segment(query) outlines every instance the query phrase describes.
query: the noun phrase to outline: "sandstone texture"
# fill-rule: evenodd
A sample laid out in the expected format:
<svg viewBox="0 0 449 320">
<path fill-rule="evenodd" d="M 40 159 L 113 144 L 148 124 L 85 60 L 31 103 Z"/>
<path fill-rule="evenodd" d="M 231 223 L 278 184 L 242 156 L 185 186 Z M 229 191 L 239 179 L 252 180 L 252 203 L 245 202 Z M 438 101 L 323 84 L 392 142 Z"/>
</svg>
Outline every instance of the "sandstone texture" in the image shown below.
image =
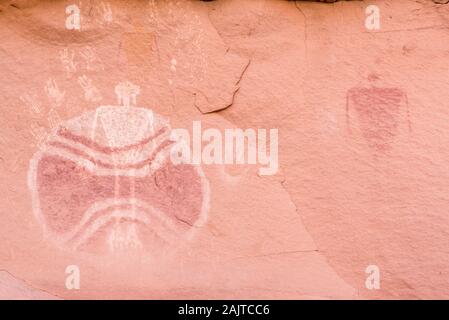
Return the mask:
<svg viewBox="0 0 449 320">
<path fill-rule="evenodd" d="M 0 95 L 2 99 L 0 122 L 0 299 L 26 299 L 121 298 L 156 299 L 200 298 L 273 299 L 449 299 L 449 168 L 449 5 L 444 1 L 421 0 L 323 1 L 238 0 L 218 1 L 22 1 L 0 1 Z M 162 156 L 142 180 L 122 177 L 135 174 L 141 161 L 154 160 L 150 155 L 164 140 L 146 151 L 135 144 L 153 133 L 133 133 L 143 116 L 136 116 L 139 107 L 160 118 L 158 127 L 183 128 L 193 134 L 192 124 L 200 121 L 203 129 L 277 129 L 279 134 L 279 168 L 275 175 L 261 175 L 256 164 L 217 164 L 183 167 L 169 164 Z M 105 254 L 109 232 L 130 235 L 121 228 L 101 229 L 97 238 L 83 247 L 66 245 L 60 238 L 75 228 L 92 199 L 119 199 L 136 194 L 171 218 L 176 227 L 172 233 L 157 229 L 172 240 L 159 244 L 150 228 L 136 229 L 140 241 L 116 241 L 129 249 Z M 86 140 L 72 139 L 80 158 L 92 156 L 91 172 L 74 160 L 47 157 L 47 162 L 33 162 L 37 153 L 48 154 L 50 145 L 66 129 Z M 99 110 L 130 110 L 129 115 L 108 111 L 108 124 L 116 136 L 94 130 Z M 80 272 L 80 289 L 67 289 L 67 266 L 76 265 Z M 379 267 L 381 288 L 371 290 L 366 284 L 370 264 Z M 379 8 L 379 28 L 371 29 L 366 26 L 370 5 Z M 66 24 L 74 5 L 79 9 L 79 30 Z M 112 152 L 133 146 L 125 158 L 113 158 Z M 100 160 L 109 165 L 110 174 L 96 169 Z M 36 198 L 42 203 L 44 220 L 36 214 Z M 41 163 L 34 176 L 30 168 Z"/>
</svg>

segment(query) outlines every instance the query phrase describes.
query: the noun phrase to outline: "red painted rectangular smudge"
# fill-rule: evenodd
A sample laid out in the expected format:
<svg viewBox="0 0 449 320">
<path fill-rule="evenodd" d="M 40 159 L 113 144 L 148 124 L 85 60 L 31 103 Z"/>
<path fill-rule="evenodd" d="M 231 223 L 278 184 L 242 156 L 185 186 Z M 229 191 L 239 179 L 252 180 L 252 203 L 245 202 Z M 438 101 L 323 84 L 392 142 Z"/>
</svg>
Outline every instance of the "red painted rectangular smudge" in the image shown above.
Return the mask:
<svg viewBox="0 0 449 320">
<path fill-rule="evenodd" d="M 350 120 L 352 114 L 355 113 L 355 118 L 362 135 L 369 147 L 377 151 L 382 152 L 389 150 L 395 138 L 399 134 L 400 128 L 400 122 L 406 120 L 408 128 L 410 128 L 409 119 L 407 97 L 406 93 L 402 90 L 398 88 L 392 88 L 372 87 L 370 88 L 356 87 L 347 91 L 346 111 L 347 123 L 350 128 L 351 126 Z"/>
</svg>

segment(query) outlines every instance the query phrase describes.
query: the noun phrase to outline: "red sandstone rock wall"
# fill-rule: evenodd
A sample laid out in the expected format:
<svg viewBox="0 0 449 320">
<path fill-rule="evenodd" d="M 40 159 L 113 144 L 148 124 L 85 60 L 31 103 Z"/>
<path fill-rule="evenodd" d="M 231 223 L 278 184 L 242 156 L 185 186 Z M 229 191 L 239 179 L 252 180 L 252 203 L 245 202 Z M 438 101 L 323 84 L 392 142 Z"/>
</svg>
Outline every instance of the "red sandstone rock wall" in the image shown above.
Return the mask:
<svg viewBox="0 0 449 320">
<path fill-rule="evenodd" d="M 448 249 L 449 209 L 449 111 L 448 107 L 449 7 L 442 1 L 344 1 L 328 4 L 299 1 L 109 1 L 0 1 L 0 95 L 2 99 L 0 122 L 0 298 L 203 298 L 448 298 L 449 254 Z M 171 168 L 165 154 L 151 168 L 154 159 L 146 157 L 144 141 L 153 128 L 139 130 L 140 121 L 146 117 L 169 120 L 170 128 L 183 128 L 193 135 L 194 123 L 223 134 L 226 129 L 275 129 L 278 133 L 278 167 L 274 174 L 260 175 L 261 164 L 195 164 Z M 139 219 L 135 216 L 136 202 L 125 202 L 133 208 L 131 217 L 123 207 L 114 211 L 115 224 L 91 229 L 80 225 L 80 232 L 93 232 L 85 246 L 73 246 L 64 233 L 82 220 L 76 215 L 105 193 L 110 200 L 138 195 L 145 204 Z M 143 181 L 129 168 L 143 160 L 150 166 Z M 66 159 L 63 165 L 52 157 L 44 167 L 35 159 L 50 152 Z M 74 268 L 80 269 L 80 289 L 66 283 Z M 62 141 L 61 128 L 86 140 Z M 97 168 L 101 161 L 110 165 L 108 173 Z M 54 144 L 55 139 L 65 144 L 64 155 Z M 107 251 L 112 236 L 118 250 Z M 128 148 L 125 158 L 111 154 Z M 129 108 L 125 118 L 115 108 Z M 51 233 L 50 220 L 61 228 Z M 131 227 L 138 219 L 143 229 Z M 70 178 L 77 171 L 78 183 Z"/>
</svg>

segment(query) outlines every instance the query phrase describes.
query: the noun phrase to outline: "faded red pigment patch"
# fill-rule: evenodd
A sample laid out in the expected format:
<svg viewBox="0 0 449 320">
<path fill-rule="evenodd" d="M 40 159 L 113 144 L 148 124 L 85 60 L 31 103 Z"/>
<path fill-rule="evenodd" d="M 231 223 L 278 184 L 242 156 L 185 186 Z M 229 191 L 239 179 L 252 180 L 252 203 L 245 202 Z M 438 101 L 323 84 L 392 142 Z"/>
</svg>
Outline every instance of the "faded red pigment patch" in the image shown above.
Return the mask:
<svg viewBox="0 0 449 320">
<path fill-rule="evenodd" d="M 152 176 L 140 178 L 121 176 L 97 176 L 73 162 L 56 156 L 46 156 L 40 160 L 38 171 L 38 189 L 41 209 L 45 223 L 52 232 L 61 235 L 69 233 L 79 225 L 87 210 L 95 203 L 99 203 L 116 197 L 122 199 L 137 198 L 157 209 L 175 222 L 181 222 L 181 228 L 186 229 L 193 225 L 199 216 L 203 199 L 200 179 L 191 165 L 174 165 L 168 162 Z M 153 234 L 151 247 L 157 242 L 161 242 L 151 230 L 151 226 L 147 226 L 140 221 L 125 217 L 112 219 L 103 226 L 99 228 L 95 235 L 88 238 L 82 246 L 92 252 L 98 252 L 107 250 L 106 241 L 108 234 L 116 221 L 119 225 L 136 224 L 141 238 L 147 238 Z M 116 210 L 137 210 L 151 216 L 151 212 L 144 208 L 138 206 L 134 208 L 130 205 L 117 204 L 95 213 L 68 241 L 72 244 L 78 238 L 101 217 L 111 214 Z M 117 182 L 118 189 L 113 188 Z M 99 250 L 98 246 L 104 248 L 104 250 Z M 97 241 L 101 239 L 105 241 Z"/>
<path fill-rule="evenodd" d="M 382 88 L 378 87 L 366 88 L 355 87 L 348 90 L 346 112 L 349 126 L 350 112 L 355 111 L 357 122 L 363 136 L 369 147 L 381 152 L 388 151 L 399 132 L 399 126 L 403 107 L 407 107 L 407 96 L 400 88 Z M 407 118 L 408 123 L 408 110 L 406 110 Z"/>
</svg>

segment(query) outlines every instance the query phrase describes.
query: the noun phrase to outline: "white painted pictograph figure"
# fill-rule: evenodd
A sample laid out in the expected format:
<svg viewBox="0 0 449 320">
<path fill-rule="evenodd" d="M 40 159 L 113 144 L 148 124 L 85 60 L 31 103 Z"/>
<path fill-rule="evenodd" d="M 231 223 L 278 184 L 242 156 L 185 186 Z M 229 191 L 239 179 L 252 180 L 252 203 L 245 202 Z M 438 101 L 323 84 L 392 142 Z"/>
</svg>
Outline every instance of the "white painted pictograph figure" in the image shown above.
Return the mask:
<svg viewBox="0 0 449 320">
<path fill-rule="evenodd" d="M 89 46 L 86 46 L 81 49 L 79 53 L 84 62 L 87 71 L 95 70 L 99 70 L 98 69 L 102 70 L 105 68 L 104 67 L 96 52 L 93 48 Z"/>
<path fill-rule="evenodd" d="M 60 50 L 59 55 L 60 60 L 66 73 L 67 77 L 71 77 L 77 70 L 77 65 L 74 60 L 75 58 L 75 51 L 68 48 L 63 48 L 65 49 Z"/>
<path fill-rule="evenodd" d="M 110 24 L 113 20 L 113 15 L 111 7 L 109 2 L 101 2 L 100 5 L 99 10 L 101 14 L 103 24 Z"/>
<path fill-rule="evenodd" d="M 65 91 L 61 91 L 58 86 L 55 80 L 53 79 L 49 79 L 46 84 L 46 85 L 44 89 L 49 99 L 52 108 L 57 108 L 61 106 L 64 100 L 65 96 Z"/>
<path fill-rule="evenodd" d="M 41 106 L 40 102 L 39 102 L 36 94 L 31 95 L 27 94 L 23 94 L 25 95 L 20 96 L 20 99 L 25 105 L 27 107 L 33 112 L 37 114 L 39 114 L 41 111 Z"/>
<path fill-rule="evenodd" d="M 60 122 L 44 142 L 42 147 L 32 158 L 28 175 L 28 184 L 32 197 L 33 212 L 43 227 L 47 237 L 63 248 L 99 254 L 121 253 L 135 251 L 142 251 L 155 256 L 175 250 L 192 236 L 206 221 L 209 208 L 209 187 L 208 182 L 200 166 L 191 164 L 173 164 L 170 160 L 170 149 L 174 143 L 170 138 L 171 128 L 168 121 L 151 110 L 134 106 L 140 87 L 126 81 L 115 86 L 120 106 L 101 106 L 72 119 Z"/>
<path fill-rule="evenodd" d="M 197 14 L 192 14 L 192 3 L 188 1 L 174 1 L 162 4 L 160 1 L 150 0 L 147 6 L 147 12 L 146 16 L 149 27 L 156 31 L 161 28 L 169 27 L 174 29 L 175 38 L 169 43 L 173 49 L 172 53 L 174 57 L 179 57 L 174 62 L 171 58 L 168 62 L 168 67 L 173 73 L 177 70 L 179 72 L 185 73 L 190 79 L 194 83 L 203 81 L 207 69 L 209 64 L 206 51 L 204 49 L 204 43 L 205 35 L 203 23 Z M 174 83 L 176 79 L 167 79 L 170 86 Z M 181 59 L 181 57 L 189 57 L 189 59 Z"/>
<path fill-rule="evenodd" d="M 131 83 L 132 82 L 126 81 L 118 84 L 115 88 L 115 92 L 118 98 L 118 104 L 127 107 L 129 107 L 131 104 L 136 105 L 136 98 L 139 93 L 140 95 L 140 87 Z"/>
<path fill-rule="evenodd" d="M 84 96 L 86 101 L 93 102 L 97 102 L 101 100 L 102 98 L 101 94 L 97 88 L 92 84 L 92 79 L 89 78 L 85 75 L 78 77 L 78 82 L 82 88 L 84 92 Z"/>
</svg>

